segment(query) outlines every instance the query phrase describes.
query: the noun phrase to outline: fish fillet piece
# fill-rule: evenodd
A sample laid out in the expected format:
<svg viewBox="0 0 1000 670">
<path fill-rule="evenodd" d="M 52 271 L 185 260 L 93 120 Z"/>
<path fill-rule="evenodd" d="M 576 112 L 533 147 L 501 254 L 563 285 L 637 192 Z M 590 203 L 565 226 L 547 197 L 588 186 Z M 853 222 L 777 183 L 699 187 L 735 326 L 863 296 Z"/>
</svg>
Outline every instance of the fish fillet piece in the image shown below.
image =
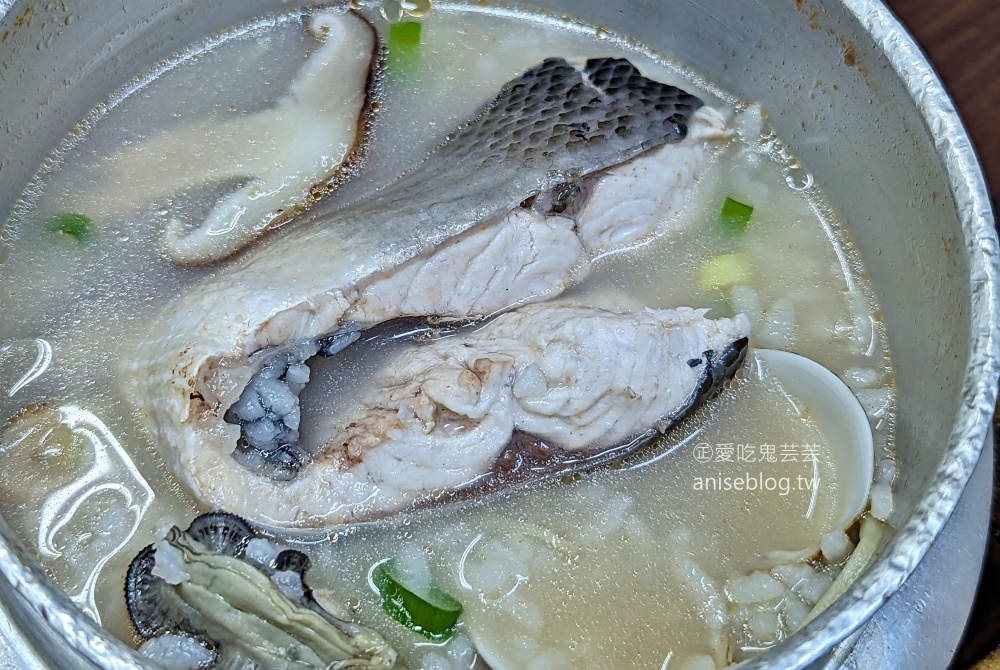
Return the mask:
<svg viewBox="0 0 1000 670">
<path fill-rule="evenodd" d="M 708 319 L 704 310 L 686 308 L 632 312 L 543 304 L 523 307 L 500 316 L 475 332 L 444 338 L 412 348 L 375 374 L 374 387 L 356 409 L 326 429 L 331 436 L 299 478 L 286 483 L 251 481 L 254 476 L 212 463 L 221 455 L 202 451 L 193 457 L 209 461 L 191 465 L 215 480 L 207 483 L 227 493 L 226 508 L 275 524 L 317 526 L 363 521 L 384 516 L 490 476 L 504 477 L 497 463 L 512 441 L 544 452 L 532 475 L 558 473 L 571 462 L 573 469 L 613 447 L 635 445 L 682 417 L 733 374 L 745 354 L 749 323 L 743 315 L 730 319 Z"/>
<path fill-rule="evenodd" d="M 353 300 L 345 319 L 361 328 L 402 316 L 431 314 L 456 318 L 486 315 L 527 302 L 537 302 L 557 295 L 590 273 L 593 259 L 610 250 L 621 248 L 651 235 L 671 234 L 681 229 L 683 207 L 710 158 L 714 145 L 731 137 L 720 112 L 702 107 L 692 117 L 689 135 L 684 141 L 672 142 L 598 174 L 587 181 L 574 212 L 559 216 L 535 207 L 518 209 L 497 222 L 481 225 L 446 241 L 430 254 L 415 258 L 365 286 Z"/>
<path fill-rule="evenodd" d="M 559 294 L 571 284 L 584 278 L 590 270 L 590 256 L 572 220 L 566 217 L 544 216 L 529 210 L 519 209 L 496 223 L 479 227 L 447 241 L 431 254 L 407 262 L 387 276 L 377 278 L 361 290 L 345 315 L 345 322 L 363 328 L 402 316 L 433 315 L 459 319 L 490 314 L 529 301 L 539 301 Z"/>
<path fill-rule="evenodd" d="M 311 203 L 311 188 L 335 183 L 344 176 L 360 150 L 369 99 L 375 85 L 372 66 L 379 49 L 375 29 L 354 11 L 326 11 L 315 12 L 309 20 L 309 30 L 321 43 L 302 66 L 286 92 L 272 107 L 248 114 L 178 127 L 131 145 L 111 159 L 114 184 L 107 183 L 93 195 L 102 200 L 101 211 L 126 208 L 137 202 L 150 203 L 192 187 L 240 185 L 219 200 L 205 219 L 193 225 L 174 216 L 168 223 L 162 239 L 163 251 L 177 263 L 203 263 L 222 259 L 241 249 L 268 230 L 280 225 Z"/>
<path fill-rule="evenodd" d="M 235 456 L 245 466 L 273 477 L 294 478 L 304 457 L 297 448 L 300 413 L 298 396 L 310 376 L 304 360 L 318 353 L 329 356 L 358 338 L 363 329 L 404 316 L 432 315 L 445 318 L 462 319 L 495 314 L 512 307 L 553 297 L 590 274 L 593 260 L 610 249 L 621 248 L 645 236 L 673 232 L 679 227 L 673 208 L 680 208 L 708 157 L 707 144 L 725 136 L 718 131 L 720 114 L 703 107 L 692 116 L 692 141 L 672 143 L 587 179 L 567 194 L 551 194 L 492 223 L 476 227 L 447 240 L 433 250 L 378 276 L 345 296 L 350 305 L 341 319 L 339 333 L 321 342 L 300 343 L 257 372 L 225 416 L 225 421 L 242 425 L 243 433 Z M 272 318 L 267 325 L 269 341 L 288 341 L 290 334 L 308 327 L 315 312 L 313 303 L 303 303 Z M 635 207 L 620 206 L 591 215 L 592 208 L 608 204 L 605 181 L 614 179 L 617 197 L 637 203 Z M 640 213 L 645 198 L 666 212 L 665 228 L 659 229 L 657 215 Z M 550 210 L 557 200 L 574 212 L 566 216 L 553 215 Z M 599 193 L 596 205 L 588 200 L 591 191 Z M 677 177 L 673 180 L 663 175 L 665 168 Z"/>
<path fill-rule="evenodd" d="M 712 108 L 704 106 L 695 113 L 685 142 L 668 144 L 607 171 L 587 185 L 586 204 L 575 218 L 584 245 L 594 253 L 626 246 L 652 234 L 663 235 L 677 232 L 692 220 L 681 216 L 688 198 L 711 157 L 712 149 L 716 144 L 732 137 L 722 113 Z"/>
<path fill-rule="evenodd" d="M 175 300 L 123 366 L 140 412 L 179 480 L 207 505 L 226 506 L 235 491 L 270 490 L 273 478 L 307 477 L 310 467 L 300 468 L 293 448 L 298 424 L 297 393 L 310 378 L 305 360 L 319 352 L 330 355 L 350 342 L 363 327 L 401 316 L 477 317 L 555 295 L 585 273 L 592 254 L 571 216 L 535 209 L 525 202 L 571 184 L 594 182 L 657 148 L 699 146 L 689 154 L 702 162 L 712 140 L 688 138 L 689 128 L 711 127 L 720 136 L 717 120 L 698 99 L 676 88 L 644 78 L 627 60 L 594 59 L 575 65 L 551 58 L 507 84 L 477 117 L 457 130 L 421 164 L 371 198 L 333 215 L 311 215 L 301 227 L 257 249 Z M 316 515 L 276 509 L 254 519 L 271 526 L 316 525 Z M 226 413 L 238 403 L 249 418 L 227 423 Z"/>
</svg>

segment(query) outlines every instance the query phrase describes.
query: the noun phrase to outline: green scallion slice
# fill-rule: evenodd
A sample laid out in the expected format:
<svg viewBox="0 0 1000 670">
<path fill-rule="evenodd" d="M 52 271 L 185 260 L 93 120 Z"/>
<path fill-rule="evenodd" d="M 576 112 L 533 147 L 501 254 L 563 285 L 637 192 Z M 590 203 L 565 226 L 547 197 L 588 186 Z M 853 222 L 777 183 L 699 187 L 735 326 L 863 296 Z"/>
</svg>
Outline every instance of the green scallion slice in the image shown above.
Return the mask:
<svg viewBox="0 0 1000 670">
<path fill-rule="evenodd" d="M 70 236 L 80 243 L 85 244 L 93 237 L 93 221 L 85 215 L 77 213 L 62 213 L 53 218 L 47 228 L 51 232 Z"/>
<path fill-rule="evenodd" d="M 463 609 L 461 604 L 451 596 L 432 584 L 419 588 L 408 582 L 406 575 L 401 572 L 396 564 L 391 560 L 378 565 L 373 576 L 375 585 L 379 592 L 382 606 L 385 612 L 396 621 L 427 638 L 438 641 L 447 640 L 452 636 L 455 626 Z"/>
<path fill-rule="evenodd" d="M 396 72 L 403 75 L 410 75 L 415 71 L 420 59 L 422 23 L 413 21 L 405 21 L 392 24 L 389 31 L 388 50 L 388 67 L 391 72 Z"/>
<path fill-rule="evenodd" d="M 726 197 L 720 215 L 720 223 L 727 232 L 738 233 L 745 231 L 747 227 L 754 210 L 753 206 L 742 203 L 730 197 Z"/>
</svg>

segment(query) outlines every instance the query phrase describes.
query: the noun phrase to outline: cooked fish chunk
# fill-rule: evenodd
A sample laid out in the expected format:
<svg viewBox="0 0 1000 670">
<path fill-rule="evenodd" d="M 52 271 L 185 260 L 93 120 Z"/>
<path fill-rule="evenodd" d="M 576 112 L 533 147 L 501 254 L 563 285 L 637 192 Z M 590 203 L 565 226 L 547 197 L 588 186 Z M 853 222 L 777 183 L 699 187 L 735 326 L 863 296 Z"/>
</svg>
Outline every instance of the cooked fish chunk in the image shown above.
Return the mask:
<svg viewBox="0 0 1000 670">
<path fill-rule="evenodd" d="M 274 501 L 259 510 L 243 510 L 252 519 L 271 526 L 308 526 L 337 522 L 338 516 L 300 508 L 287 497 L 308 478 L 325 479 L 298 445 L 298 394 L 310 378 L 306 360 L 315 355 L 333 355 L 374 324 L 404 316 L 481 317 L 554 296 L 585 275 L 602 242 L 587 243 L 575 218 L 589 206 L 586 196 L 563 213 L 540 206 L 552 192 L 608 174 L 659 147 L 695 147 L 678 155 L 702 157 L 725 132 L 703 133 L 703 127 L 717 127 L 716 115 L 684 91 L 646 79 L 627 60 L 593 59 L 577 66 L 552 58 L 508 84 L 478 117 L 458 130 L 422 164 L 368 200 L 327 218 L 319 218 L 247 256 L 174 301 L 127 362 L 125 372 L 143 416 L 178 478 L 206 504 L 229 507 L 241 497 Z M 672 184 L 684 191 L 693 183 Z"/>
<path fill-rule="evenodd" d="M 649 235 L 674 233 L 686 200 L 710 158 L 712 144 L 730 137 L 719 111 L 703 107 L 693 117 L 688 141 L 670 143 L 596 175 L 580 197 L 584 200 L 572 214 L 541 214 L 535 209 L 518 209 L 497 222 L 487 223 L 446 241 L 428 255 L 415 258 L 363 288 L 347 312 L 345 320 L 364 326 L 402 316 L 431 314 L 459 318 L 491 314 L 527 302 L 538 302 L 554 296 L 589 275 L 593 258 Z"/>
<path fill-rule="evenodd" d="M 190 451 L 189 469 L 208 490 L 224 491 L 226 508 L 276 526 L 312 527 L 364 521 L 397 512 L 434 494 L 456 490 L 496 474 L 503 477 L 498 460 L 510 445 L 526 441 L 543 446 L 545 463 L 534 463 L 535 475 L 559 473 L 571 460 L 573 469 L 588 465 L 614 447 L 634 445 L 685 415 L 733 373 L 745 354 L 749 324 L 745 316 L 713 320 L 697 309 L 617 311 L 551 304 L 526 306 L 500 316 L 483 328 L 418 346 L 376 373 L 372 392 L 347 416 L 315 429 L 329 435 L 299 476 L 284 482 L 225 465 L 229 456 L 213 450 Z"/>
<path fill-rule="evenodd" d="M 575 219 L 584 245 L 593 252 L 629 244 L 653 233 L 664 234 L 678 231 L 684 220 L 681 215 L 694 185 L 706 167 L 713 143 L 730 138 L 731 134 L 721 113 L 711 108 L 703 108 L 696 113 L 689 128 L 688 141 L 666 145 L 607 171 L 595 179 L 588 189 L 587 204 Z"/>
<path fill-rule="evenodd" d="M 297 398 L 309 375 L 305 360 L 314 354 L 331 355 L 359 337 L 360 331 L 379 323 L 405 316 L 431 315 L 459 319 L 495 314 L 516 306 L 551 298 L 590 273 L 593 258 L 642 236 L 657 234 L 657 217 L 637 215 L 635 210 L 624 206 L 590 215 L 592 207 L 607 205 L 610 199 L 605 182 L 612 179 L 622 200 L 652 198 L 654 208 L 669 202 L 679 208 L 710 154 L 707 142 L 725 137 L 716 111 L 701 109 L 692 118 L 693 133 L 702 139 L 694 143 L 676 142 L 594 176 L 586 190 L 598 192 L 596 204 L 589 201 L 585 192 L 566 216 L 551 213 L 552 199 L 513 211 L 498 222 L 487 223 L 450 238 L 430 252 L 412 259 L 389 272 L 381 273 L 344 296 L 338 334 L 318 342 L 300 344 L 280 355 L 280 367 L 273 360 L 255 374 L 225 418 L 242 426 L 242 440 L 250 449 L 238 448 L 237 458 L 247 468 L 286 480 L 296 476 L 303 456 L 296 447 L 300 415 Z M 317 313 L 315 303 L 309 300 L 272 318 L 266 325 L 270 342 L 291 339 L 290 334 L 307 328 Z M 674 181 L 662 177 L 666 163 L 673 163 L 677 176 Z M 657 179 L 664 179 L 665 189 L 657 188 Z M 666 225 L 677 225 L 671 217 Z"/>
<path fill-rule="evenodd" d="M 482 226 L 447 241 L 428 256 L 414 259 L 402 265 L 387 276 L 378 278 L 361 290 L 345 316 L 345 322 L 356 324 L 359 328 L 407 315 L 433 315 L 457 318 L 491 314 L 529 301 L 540 301 L 561 293 L 573 282 L 583 278 L 589 270 L 589 256 L 570 218 L 554 216 L 544 216 L 527 209 L 519 209 L 497 222 Z"/>
<path fill-rule="evenodd" d="M 324 471 L 322 487 L 294 482 L 288 488 L 300 490 L 293 501 L 302 514 L 307 510 L 346 523 L 390 514 L 428 496 L 466 486 L 495 471 L 498 459 L 518 433 L 546 446 L 546 472 L 558 472 L 567 463 L 631 442 L 656 427 L 680 418 L 701 401 L 708 388 L 730 377 L 745 351 L 750 322 L 743 316 L 715 320 L 705 317 L 705 311 L 687 308 L 630 312 L 541 304 L 506 313 L 472 334 L 444 338 L 413 349 L 376 374 L 374 388 L 358 409 L 328 428 L 331 439 L 309 467 Z"/>
</svg>

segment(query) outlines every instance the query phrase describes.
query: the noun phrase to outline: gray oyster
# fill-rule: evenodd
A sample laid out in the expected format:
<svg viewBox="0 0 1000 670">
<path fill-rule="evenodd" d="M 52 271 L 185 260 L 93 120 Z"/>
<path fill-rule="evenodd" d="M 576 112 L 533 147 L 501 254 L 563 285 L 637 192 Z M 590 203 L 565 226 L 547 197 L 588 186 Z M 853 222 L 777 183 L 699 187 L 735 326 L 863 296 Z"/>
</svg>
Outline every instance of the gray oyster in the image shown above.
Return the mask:
<svg viewBox="0 0 1000 670">
<path fill-rule="evenodd" d="M 125 593 L 131 621 L 142 638 L 164 642 L 158 646 L 170 654 L 180 649 L 197 652 L 195 645 L 201 645 L 203 660 L 195 667 L 206 668 L 249 661 L 262 668 L 296 670 L 311 668 L 365 667 L 384 670 L 394 666 L 397 654 L 378 633 L 366 627 L 337 619 L 318 604 L 303 578 L 311 563 L 304 553 L 288 549 L 271 556 L 269 551 L 255 551 L 250 542 L 263 542 L 244 520 L 228 513 L 214 512 L 196 518 L 186 532 L 174 526 L 163 540 L 144 548 L 135 558 L 127 571 Z"/>
</svg>

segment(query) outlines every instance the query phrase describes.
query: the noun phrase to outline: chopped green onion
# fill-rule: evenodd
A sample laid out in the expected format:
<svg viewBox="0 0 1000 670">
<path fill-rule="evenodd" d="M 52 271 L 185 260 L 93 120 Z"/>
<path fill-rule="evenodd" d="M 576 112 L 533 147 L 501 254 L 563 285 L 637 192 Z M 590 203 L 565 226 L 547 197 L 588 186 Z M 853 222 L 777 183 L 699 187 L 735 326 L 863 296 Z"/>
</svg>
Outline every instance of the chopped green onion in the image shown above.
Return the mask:
<svg viewBox="0 0 1000 670">
<path fill-rule="evenodd" d="M 390 560 L 378 565 L 374 572 L 374 583 L 379 592 L 383 609 L 389 616 L 408 628 L 432 640 L 446 640 L 452 637 L 454 628 L 463 609 L 461 603 L 431 583 L 420 588 L 409 582 L 394 561 Z"/>
<path fill-rule="evenodd" d="M 78 242 L 85 245 L 91 238 L 93 234 L 93 223 L 91 219 L 83 214 L 75 213 L 62 213 L 55 217 L 49 224 L 48 229 L 51 232 L 67 235 L 73 238 Z"/>
<path fill-rule="evenodd" d="M 749 258 L 745 253 L 738 252 L 708 258 L 698 270 L 698 278 L 699 288 L 704 291 L 715 289 L 725 289 L 734 285 L 750 283 L 752 273 Z"/>
<path fill-rule="evenodd" d="M 404 75 L 411 75 L 416 68 L 420 57 L 422 23 L 413 21 L 406 21 L 392 24 L 390 28 L 388 50 L 388 67 L 391 72 L 397 72 Z"/>
<path fill-rule="evenodd" d="M 731 233 L 740 233 L 746 230 L 750 219 L 754 210 L 753 206 L 742 203 L 730 197 L 726 197 L 720 215 L 720 222 L 724 230 Z"/>
</svg>

